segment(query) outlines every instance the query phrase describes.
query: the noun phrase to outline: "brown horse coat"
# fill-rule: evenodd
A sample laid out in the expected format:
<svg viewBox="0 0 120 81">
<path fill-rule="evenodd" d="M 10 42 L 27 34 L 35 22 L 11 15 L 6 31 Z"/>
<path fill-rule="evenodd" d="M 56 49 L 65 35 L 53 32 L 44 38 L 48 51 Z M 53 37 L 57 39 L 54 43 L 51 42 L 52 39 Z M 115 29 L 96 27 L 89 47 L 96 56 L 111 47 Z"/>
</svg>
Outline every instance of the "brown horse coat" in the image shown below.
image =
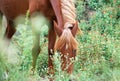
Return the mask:
<svg viewBox="0 0 120 81">
<path fill-rule="evenodd" d="M 5 15 L 8 20 L 13 20 L 14 19 L 21 14 L 25 14 L 29 7 L 29 3 L 27 2 L 30 0 L 16 0 L 18 1 L 14 0 L 0 0 L 0 11 Z M 12 4 L 11 5 L 11 3 L 12 3 Z"/>
<path fill-rule="evenodd" d="M 14 19 L 18 16 L 22 14 L 25 14 L 27 11 L 28 10 L 30 11 L 30 15 L 31 15 L 35 12 L 39 12 L 45 16 L 50 22 L 51 26 L 48 33 L 48 46 L 49 60 L 48 64 L 50 73 L 53 73 L 51 69 L 53 69 L 53 65 L 51 57 L 52 54 L 53 56 L 53 52 L 51 50 L 55 51 L 54 50 L 54 49 L 56 38 L 56 34 L 60 37 L 61 43 L 58 42 L 56 46 L 57 48 L 56 50 L 61 50 L 60 51 L 63 55 L 64 56 L 67 52 L 68 56 L 68 60 L 70 64 L 70 58 L 75 58 L 75 52 L 77 48 L 77 42 L 74 37 L 75 37 L 78 27 L 78 23 L 76 22 L 73 23 L 73 25 L 72 29 L 69 29 L 69 27 L 66 29 L 64 29 L 64 24 L 63 17 L 65 16 L 62 16 L 61 5 L 60 0 L 0 0 L 0 12 L 6 16 L 7 20 L 7 26 L 5 34 L 5 38 L 6 36 L 9 40 L 13 36 L 16 30 L 14 26 Z M 35 42 L 35 45 L 33 45 L 32 53 L 33 59 L 32 66 L 33 66 L 32 70 L 34 71 L 36 63 L 37 58 L 40 51 L 39 42 L 39 40 L 35 41 L 32 42 Z M 63 71 L 65 67 L 67 67 L 66 63 L 67 61 L 65 57 L 62 57 L 63 62 L 62 65 L 62 67 Z M 73 63 L 68 66 L 67 72 L 70 73 L 72 72 L 73 68 Z M 58 48 L 57 45 L 60 46 L 60 44 L 63 45 L 61 49 Z M 39 35 L 38 35 L 34 38 L 39 38 Z M 68 46 L 68 49 L 65 48 Z M 59 41 L 59 38 L 58 39 Z M 62 40 L 63 39 L 65 40 Z"/>
</svg>

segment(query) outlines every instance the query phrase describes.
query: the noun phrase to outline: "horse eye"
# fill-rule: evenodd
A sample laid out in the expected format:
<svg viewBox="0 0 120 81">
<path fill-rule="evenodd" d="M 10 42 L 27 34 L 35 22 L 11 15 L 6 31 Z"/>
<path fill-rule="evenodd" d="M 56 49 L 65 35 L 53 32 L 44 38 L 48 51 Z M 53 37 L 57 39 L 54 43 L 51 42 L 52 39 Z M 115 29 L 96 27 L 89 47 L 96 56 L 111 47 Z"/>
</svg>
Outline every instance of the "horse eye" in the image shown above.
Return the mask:
<svg viewBox="0 0 120 81">
<path fill-rule="evenodd" d="M 76 54 L 76 50 L 73 50 L 73 54 Z"/>
</svg>

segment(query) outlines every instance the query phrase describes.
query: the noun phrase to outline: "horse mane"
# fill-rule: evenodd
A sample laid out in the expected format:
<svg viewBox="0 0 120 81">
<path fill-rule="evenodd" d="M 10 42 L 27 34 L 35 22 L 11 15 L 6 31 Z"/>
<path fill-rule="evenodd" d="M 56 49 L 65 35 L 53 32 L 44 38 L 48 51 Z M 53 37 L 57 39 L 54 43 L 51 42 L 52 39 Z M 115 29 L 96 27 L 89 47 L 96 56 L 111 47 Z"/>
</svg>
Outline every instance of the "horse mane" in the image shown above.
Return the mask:
<svg viewBox="0 0 120 81">
<path fill-rule="evenodd" d="M 72 24 L 75 23 L 76 19 L 75 21 L 76 17 L 76 13 L 75 8 L 74 0 L 60 0 L 61 4 L 61 9 L 63 17 L 64 25 L 67 21 L 68 22 Z"/>
<path fill-rule="evenodd" d="M 61 5 L 61 9 L 64 23 L 64 28 L 73 27 L 73 24 L 77 23 L 76 22 L 76 13 L 75 4 L 75 0 L 60 0 Z M 82 32 L 80 28 L 78 28 L 77 33 L 82 34 Z"/>
<path fill-rule="evenodd" d="M 78 43 L 74 36 L 72 34 L 70 29 L 69 28 L 65 28 L 63 31 L 62 35 L 59 37 L 55 44 L 55 45 L 54 49 L 57 50 L 59 50 L 63 48 L 63 46 L 66 46 L 66 49 L 70 48 L 75 49 L 79 48 L 78 47 Z"/>
</svg>

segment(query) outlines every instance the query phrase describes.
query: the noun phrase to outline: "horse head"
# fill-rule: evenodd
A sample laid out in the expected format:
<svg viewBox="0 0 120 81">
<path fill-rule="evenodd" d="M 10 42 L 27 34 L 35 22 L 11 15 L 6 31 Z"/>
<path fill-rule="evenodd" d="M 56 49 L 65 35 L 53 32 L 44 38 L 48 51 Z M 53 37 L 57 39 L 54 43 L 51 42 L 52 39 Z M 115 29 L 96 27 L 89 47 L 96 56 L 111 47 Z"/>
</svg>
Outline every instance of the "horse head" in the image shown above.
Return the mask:
<svg viewBox="0 0 120 81">
<path fill-rule="evenodd" d="M 55 45 L 54 50 L 56 50 L 60 52 L 62 61 L 63 61 L 62 64 L 62 68 L 63 70 L 67 70 L 68 73 L 71 73 L 73 69 L 73 64 L 71 60 L 74 59 L 75 59 L 76 53 L 76 51 L 78 47 L 78 43 L 76 39 L 75 40 L 76 33 L 78 29 L 78 22 L 77 22 L 71 26 L 74 26 L 72 27 L 67 27 L 63 29 L 59 27 L 58 26 L 56 22 L 54 20 L 54 28 L 58 36 L 58 39 Z M 69 68 L 66 68 L 67 67 Z"/>
</svg>

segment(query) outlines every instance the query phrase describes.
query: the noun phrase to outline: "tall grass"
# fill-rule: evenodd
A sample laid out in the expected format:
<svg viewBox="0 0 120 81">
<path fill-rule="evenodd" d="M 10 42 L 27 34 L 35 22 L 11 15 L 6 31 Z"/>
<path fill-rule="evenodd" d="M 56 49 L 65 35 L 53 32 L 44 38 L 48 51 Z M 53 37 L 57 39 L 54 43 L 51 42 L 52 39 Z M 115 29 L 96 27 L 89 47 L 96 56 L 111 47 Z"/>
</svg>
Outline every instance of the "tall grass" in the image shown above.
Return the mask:
<svg viewBox="0 0 120 81">
<path fill-rule="evenodd" d="M 88 5 L 87 6 L 95 11 L 95 13 L 91 16 L 89 20 L 86 20 L 84 13 L 86 11 L 85 8 L 85 3 L 82 1 L 77 1 L 76 8 L 77 6 L 77 19 L 80 21 L 79 26 L 83 32 L 83 34 L 76 37 L 79 43 L 79 48 L 77 54 L 77 55 L 74 66 L 74 70 L 73 74 L 69 76 L 69 75 L 61 70 L 61 62 L 59 53 L 55 53 L 54 58 L 55 59 L 54 64 L 55 68 L 55 72 L 54 76 L 49 76 L 47 75 L 48 71 L 48 55 L 47 46 L 48 42 L 46 36 L 48 32 L 48 27 L 41 28 L 40 43 L 41 49 L 42 47 L 41 52 L 38 58 L 36 70 L 36 74 L 33 76 L 30 75 L 29 70 L 31 67 L 32 57 L 31 53 L 33 42 L 32 43 L 33 38 L 32 34 L 31 25 L 32 24 L 27 21 L 28 24 L 21 23 L 23 24 L 17 24 L 17 31 L 13 38 L 12 39 L 9 47 L 12 47 L 12 49 L 17 49 L 13 51 L 15 53 L 18 60 L 17 63 L 13 64 L 7 62 L 6 58 L 4 58 L 6 54 L 3 54 L 2 49 L 0 49 L 0 78 L 1 76 L 0 81 L 4 80 L 2 79 L 3 75 L 5 71 L 6 66 L 7 67 L 9 71 L 9 75 L 8 80 L 11 81 L 30 81 L 28 80 L 36 81 L 40 81 L 44 80 L 47 81 L 49 77 L 53 77 L 55 81 L 69 81 L 69 79 L 73 79 L 75 81 L 119 81 L 120 79 L 120 51 L 120 25 L 120 21 L 119 14 L 120 12 L 118 8 L 117 9 L 119 2 L 118 0 L 115 4 L 112 0 L 109 0 L 109 3 L 103 0 L 97 0 L 99 1 L 93 0 L 87 1 Z M 0 43 L 0 47 L 2 46 L 2 43 Z M 7 52 L 8 55 L 11 52 Z M 10 57 L 11 60 L 14 57 Z"/>
</svg>

